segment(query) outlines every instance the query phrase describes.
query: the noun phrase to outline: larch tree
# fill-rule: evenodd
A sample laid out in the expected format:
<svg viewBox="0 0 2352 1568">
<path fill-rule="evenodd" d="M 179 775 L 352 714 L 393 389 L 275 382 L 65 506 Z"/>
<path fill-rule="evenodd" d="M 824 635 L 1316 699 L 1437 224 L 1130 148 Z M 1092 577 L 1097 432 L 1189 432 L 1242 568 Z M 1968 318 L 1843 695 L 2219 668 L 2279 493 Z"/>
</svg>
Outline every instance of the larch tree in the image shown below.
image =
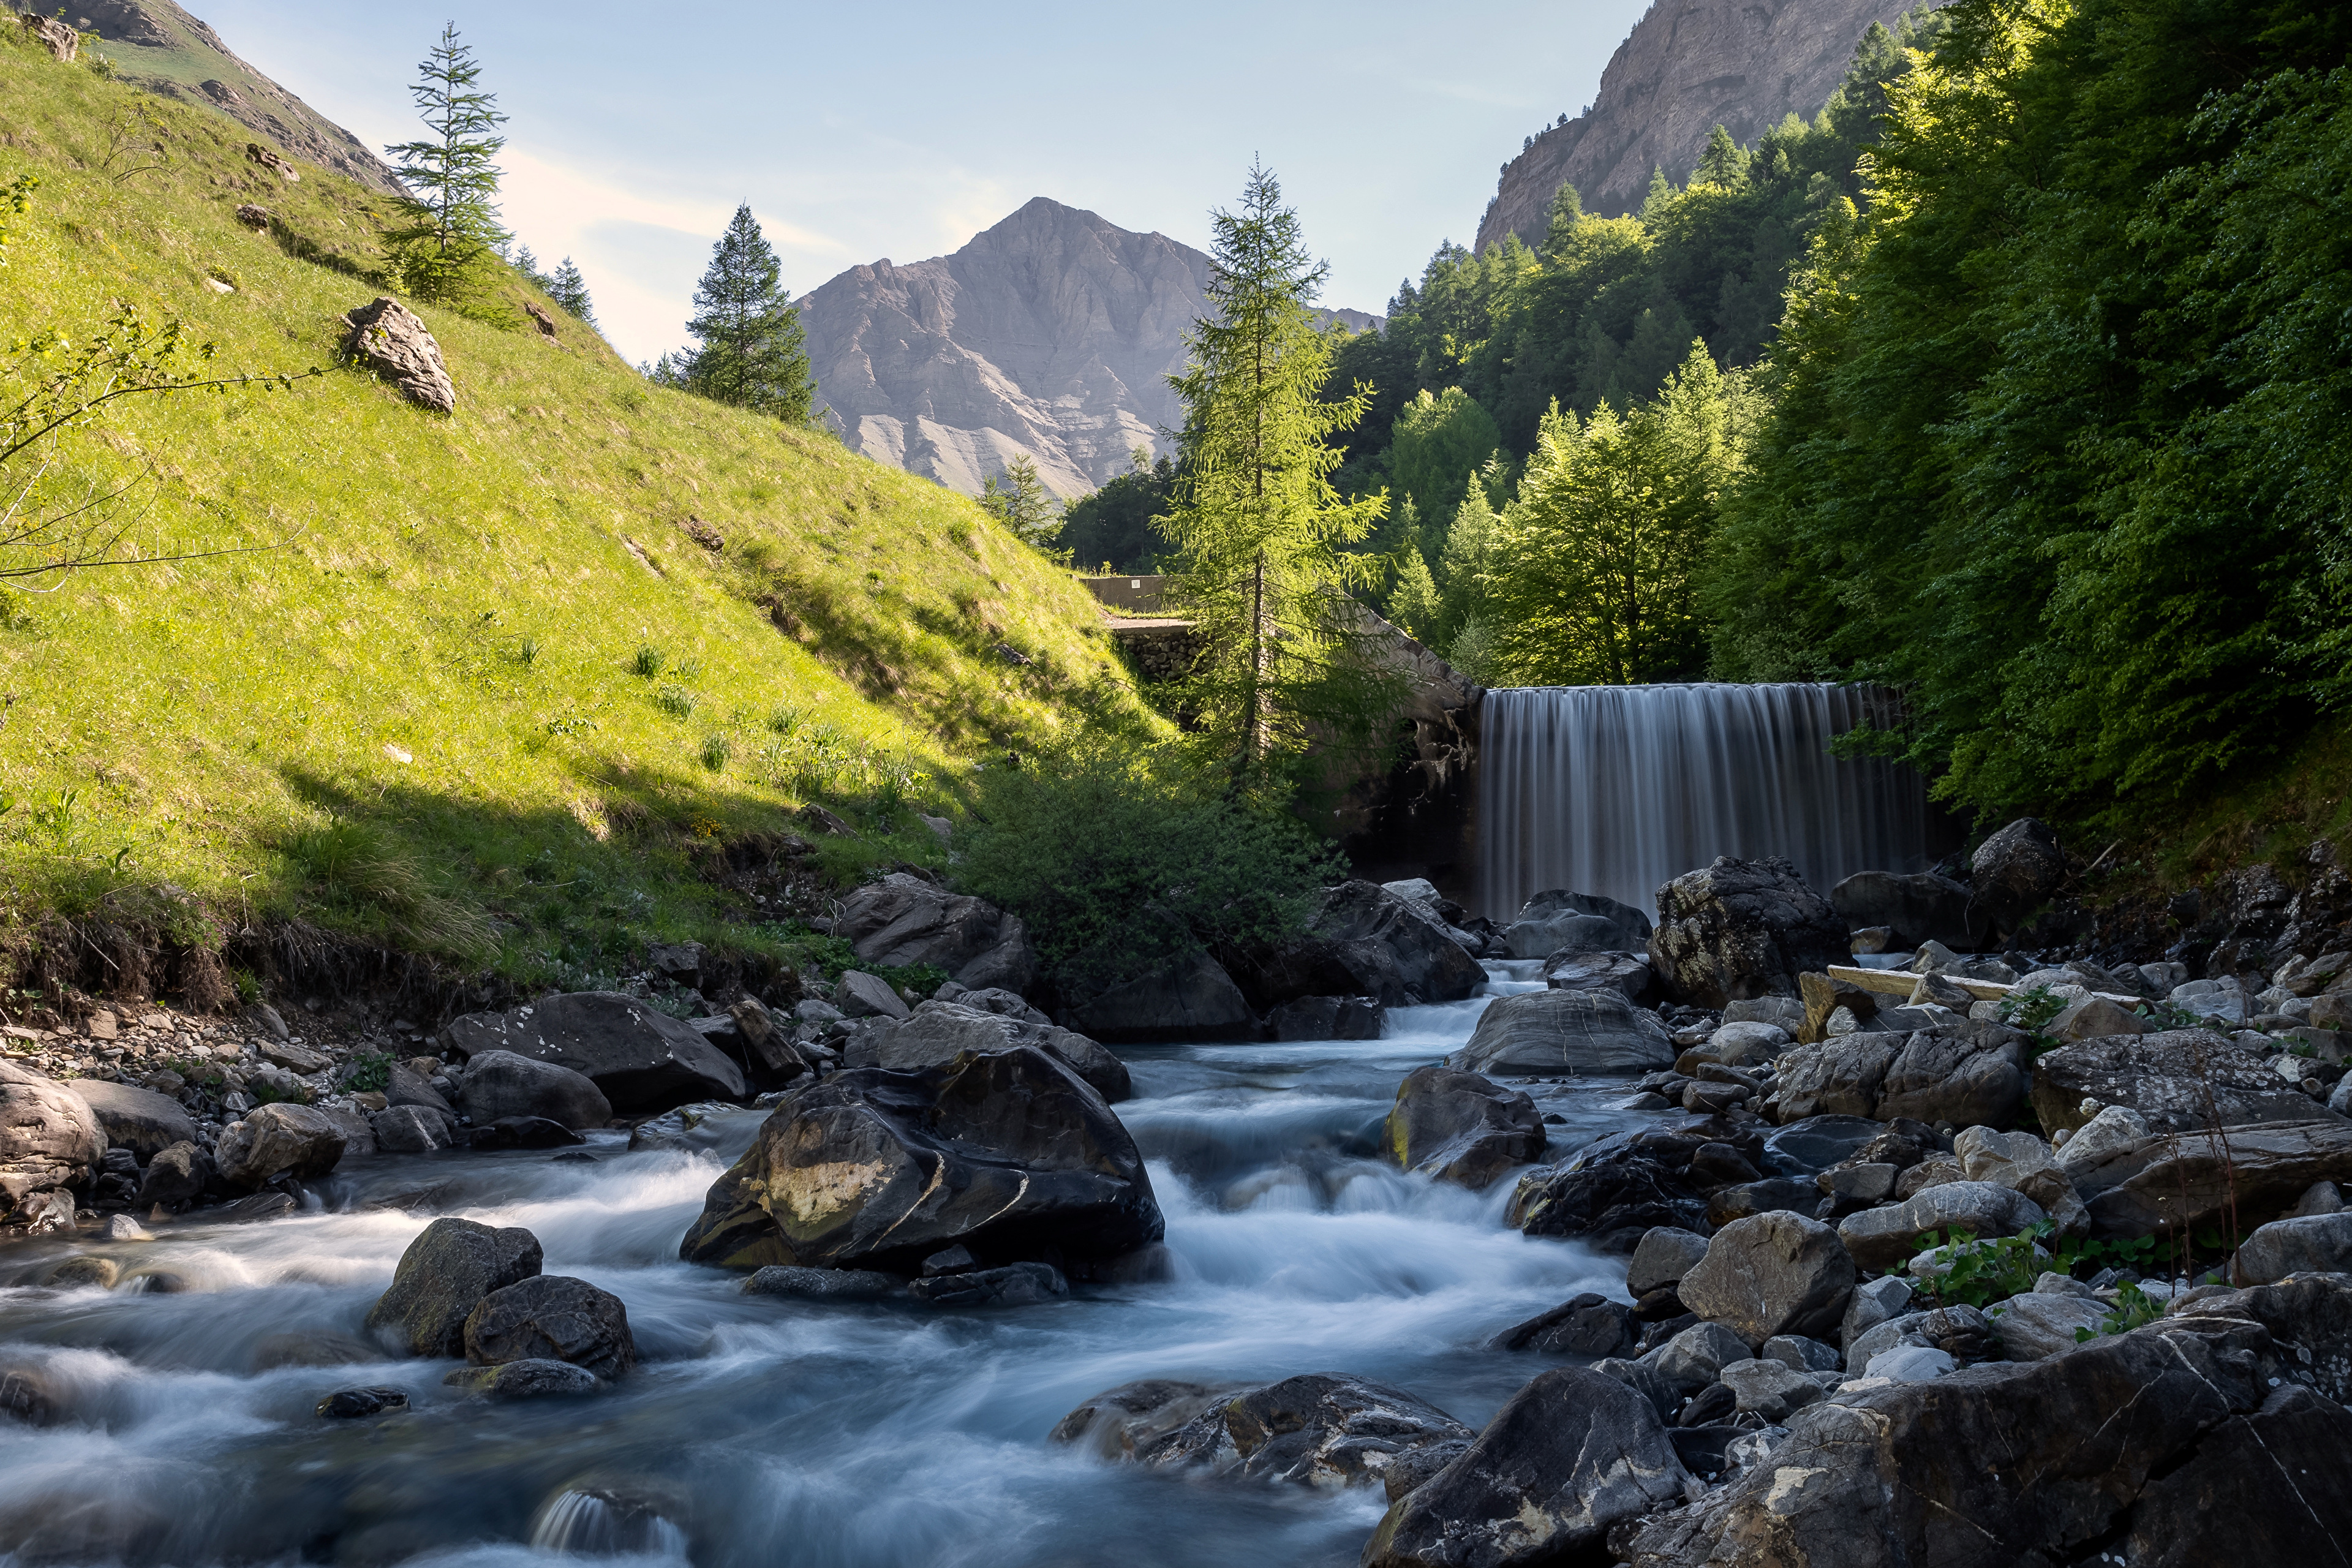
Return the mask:
<svg viewBox="0 0 2352 1568">
<path fill-rule="evenodd" d="M 1395 699 L 1395 684 L 1368 647 L 1370 618 L 1347 591 L 1369 583 L 1379 561 L 1344 549 L 1364 539 L 1386 512 L 1386 492 L 1343 501 L 1328 481 L 1343 458 L 1329 438 L 1355 425 L 1370 399 L 1366 386 L 1328 402 L 1320 396 L 1334 347 L 1310 310 L 1328 269 L 1304 249 L 1300 225 L 1270 171 L 1254 165 L 1238 211 L 1213 213 L 1212 315 L 1196 321 L 1187 338 L 1191 364 L 1169 382 L 1186 406 L 1179 475 L 1164 530 L 1180 552 L 1170 597 L 1195 623 L 1201 653 L 1188 696 L 1204 735 L 1228 757 L 1238 784 L 1253 782 L 1269 762 L 1305 752 L 1311 739 L 1367 739 Z"/>
<path fill-rule="evenodd" d="M 508 118 L 497 109 L 495 96 L 478 88 L 481 67 L 451 22 L 419 68 L 419 78 L 410 89 L 428 136 L 386 148 L 409 195 L 383 239 L 404 287 L 419 299 L 455 303 L 479 294 L 508 236 L 495 205 L 501 175 L 495 161 L 506 140 L 497 130 Z"/>
<path fill-rule="evenodd" d="M 781 264 L 748 205 L 741 205 L 719 241 L 694 296 L 696 314 L 686 326 L 701 345 L 686 357 L 678 373 L 686 388 L 713 400 L 765 413 L 794 426 L 810 419 L 815 392 L 798 310 L 781 284 Z"/>
</svg>

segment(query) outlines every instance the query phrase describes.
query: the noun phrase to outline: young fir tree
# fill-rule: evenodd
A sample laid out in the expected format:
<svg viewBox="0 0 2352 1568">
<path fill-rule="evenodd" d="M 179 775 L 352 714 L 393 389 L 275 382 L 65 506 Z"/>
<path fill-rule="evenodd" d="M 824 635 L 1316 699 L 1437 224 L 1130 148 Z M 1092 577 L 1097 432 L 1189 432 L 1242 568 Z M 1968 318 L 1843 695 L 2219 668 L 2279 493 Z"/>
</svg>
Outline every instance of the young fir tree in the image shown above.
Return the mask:
<svg viewBox="0 0 2352 1568">
<path fill-rule="evenodd" d="M 494 161 L 505 140 L 496 130 L 508 118 L 497 110 L 495 96 L 478 88 L 481 69 L 470 47 L 460 43 L 453 22 L 419 68 L 419 79 L 410 89 L 429 137 L 385 148 L 409 193 L 396 223 L 383 237 L 404 288 L 419 299 L 455 303 L 478 295 L 488 286 L 508 236 L 495 205 L 501 174 Z"/>
<path fill-rule="evenodd" d="M 572 258 L 567 257 L 543 286 L 550 297 L 569 313 L 593 328 L 597 326 L 589 290 L 581 271 Z"/>
<path fill-rule="evenodd" d="M 1296 214 L 1284 206 L 1274 174 L 1254 165 L 1238 211 L 1213 213 L 1213 268 L 1207 293 L 1214 312 L 1188 333 L 1191 366 L 1169 381 L 1186 406 L 1179 479 L 1164 530 L 1181 552 L 1171 597 L 1195 622 L 1202 652 L 1189 693 L 1206 737 L 1230 758 L 1238 782 L 1250 783 L 1270 759 L 1303 751 L 1312 730 L 1335 737 L 1367 739 L 1394 697 L 1394 683 L 1370 656 L 1364 615 L 1345 590 L 1369 583 L 1381 563 L 1343 549 L 1363 539 L 1387 510 L 1385 492 L 1343 502 L 1328 480 L 1343 458 L 1328 439 L 1360 419 L 1370 395 L 1363 385 L 1330 403 L 1318 396 L 1334 347 L 1309 311 L 1328 268 L 1307 256 Z"/>
<path fill-rule="evenodd" d="M 686 326 L 702 345 L 687 357 L 681 372 L 686 388 L 716 401 L 750 408 L 796 425 L 809 420 L 814 394 L 800 316 L 780 282 L 781 265 L 747 204 L 742 205 L 714 247 L 713 258 L 694 295 L 697 314 Z"/>
<path fill-rule="evenodd" d="M 1062 521 L 1029 456 L 1016 455 L 999 475 L 986 477 L 979 503 L 1024 542 L 1043 547 L 1061 531 Z"/>
</svg>

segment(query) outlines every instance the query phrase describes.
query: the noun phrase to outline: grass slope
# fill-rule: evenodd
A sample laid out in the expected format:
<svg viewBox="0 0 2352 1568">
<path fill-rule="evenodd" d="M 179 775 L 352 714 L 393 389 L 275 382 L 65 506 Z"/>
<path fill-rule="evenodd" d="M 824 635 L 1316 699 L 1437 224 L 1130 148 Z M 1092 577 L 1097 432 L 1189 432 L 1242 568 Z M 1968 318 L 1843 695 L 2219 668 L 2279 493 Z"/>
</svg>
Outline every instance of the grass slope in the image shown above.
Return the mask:
<svg viewBox="0 0 2352 1568">
<path fill-rule="evenodd" d="M 950 801 L 972 755 L 1050 735 L 1081 708 L 1144 719 L 1084 591 L 962 498 L 809 435 L 646 384 L 587 329 L 564 318 L 558 342 L 422 307 L 460 392 L 454 417 L 422 411 L 361 370 L 338 364 L 342 313 L 379 291 L 362 278 L 379 195 L 319 169 L 289 186 L 244 160 L 245 132 L 207 108 L 159 101 L 26 47 L 9 27 L 0 47 L 0 184 L 29 170 L 43 182 L 0 270 L 0 343 L 53 328 L 87 335 L 125 301 L 218 344 L 217 368 L 329 372 L 288 392 L 131 398 L 65 444 L 28 504 L 55 507 L 152 469 L 137 538 L 148 551 L 289 543 L 257 554 L 74 573 L 0 599 L 0 942 L 51 912 L 127 906 L 165 883 L 234 918 L 295 914 L 524 974 L 597 968 L 646 939 L 711 934 L 730 910 L 694 873 L 698 853 L 782 826 L 783 809 L 823 796 L 903 834 L 864 853 L 907 853 L 899 801 Z M 141 106 L 170 160 L 159 173 L 125 174 L 117 130 Z M 280 221 L 258 235 L 233 219 L 239 203 L 265 203 Z M 6 371 L 12 403 L 38 367 L 17 355 Z"/>
</svg>

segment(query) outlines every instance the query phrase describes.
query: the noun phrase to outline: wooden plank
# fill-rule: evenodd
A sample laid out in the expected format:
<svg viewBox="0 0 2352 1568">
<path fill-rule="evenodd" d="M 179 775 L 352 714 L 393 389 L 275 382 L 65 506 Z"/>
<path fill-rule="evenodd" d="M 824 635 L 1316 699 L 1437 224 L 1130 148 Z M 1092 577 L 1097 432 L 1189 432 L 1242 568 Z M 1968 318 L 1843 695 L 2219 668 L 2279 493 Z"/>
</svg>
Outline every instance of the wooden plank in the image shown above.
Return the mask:
<svg viewBox="0 0 2352 1568">
<path fill-rule="evenodd" d="M 1888 970 L 1832 965 L 1827 972 L 1832 979 L 1844 981 L 1872 992 L 1907 999 L 1921 975 L 1906 970 Z M 2000 1000 L 2017 988 L 2009 984 L 1970 978 L 1948 973 L 1939 977 L 1957 985 L 1979 1000 Z M 2130 1009 L 2145 1004 L 2145 997 L 2116 994 L 2092 993 Z"/>
</svg>

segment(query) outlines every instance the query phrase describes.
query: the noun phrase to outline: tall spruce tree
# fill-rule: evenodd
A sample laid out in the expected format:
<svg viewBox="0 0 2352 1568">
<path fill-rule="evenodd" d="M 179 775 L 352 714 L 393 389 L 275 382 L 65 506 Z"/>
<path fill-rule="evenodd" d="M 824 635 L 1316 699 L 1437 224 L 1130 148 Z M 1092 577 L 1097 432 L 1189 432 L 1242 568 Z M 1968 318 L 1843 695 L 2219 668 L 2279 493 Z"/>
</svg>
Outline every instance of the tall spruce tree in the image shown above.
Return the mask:
<svg viewBox="0 0 2352 1568">
<path fill-rule="evenodd" d="M 781 284 L 781 265 L 747 204 L 742 205 L 714 247 L 713 258 L 693 297 L 697 313 L 686 327 L 702 344 L 688 357 L 682 374 L 687 388 L 711 399 L 773 416 L 792 425 L 808 421 L 815 395 L 799 313 Z"/>
<path fill-rule="evenodd" d="M 1196 321 L 1187 338 L 1192 364 L 1169 381 L 1187 408 L 1177 486 L 1164 530 L 1181 553 L 1171 596 L 1195 621 L 1202 651 L 1190 693 L 1205 734 L 1232 762 L 1238 783 L 1252 783 L 1269 761 L 1303 751 L 1311 735 L 1367 737 L 1395 694 L 1368 647 L 1367 616 L 1345 590 L 1369 583 L 1379 563 L 1343 549 L 1364 539 L 1387 510 L 1385 491 L 1344 502 L 1328 481 L 1343 457 L 1329 439 L 1357 422 L 1370 400 L 1365 386 L 1328 403 L 1319 396 L 1334 348 L 1309 309 L 1328 269 L 1305 251 L 1297 215 L 1285 206 L 1274 174 L 1254 164 L 1238 211 L 1213 213 L 1213 272 L 1207 292 L 1214 314 Z"/>
<path fill-rule="evenodd" d="M 455 303 L 482 292 L 508 236 L 495 205 L 501 174 L 494 160 L 506 142 L 497 130 L 508 118 L 496 108 L 496 96 L 479 89 L 480 66 L 451 22 L 419 68 L 419 79 L 410 89 L 428 137 L 386 147 L 410 195 L 402 203 L 399 218 L 383 237 L 404 289 L 420 299 Z"/>
</svg>

